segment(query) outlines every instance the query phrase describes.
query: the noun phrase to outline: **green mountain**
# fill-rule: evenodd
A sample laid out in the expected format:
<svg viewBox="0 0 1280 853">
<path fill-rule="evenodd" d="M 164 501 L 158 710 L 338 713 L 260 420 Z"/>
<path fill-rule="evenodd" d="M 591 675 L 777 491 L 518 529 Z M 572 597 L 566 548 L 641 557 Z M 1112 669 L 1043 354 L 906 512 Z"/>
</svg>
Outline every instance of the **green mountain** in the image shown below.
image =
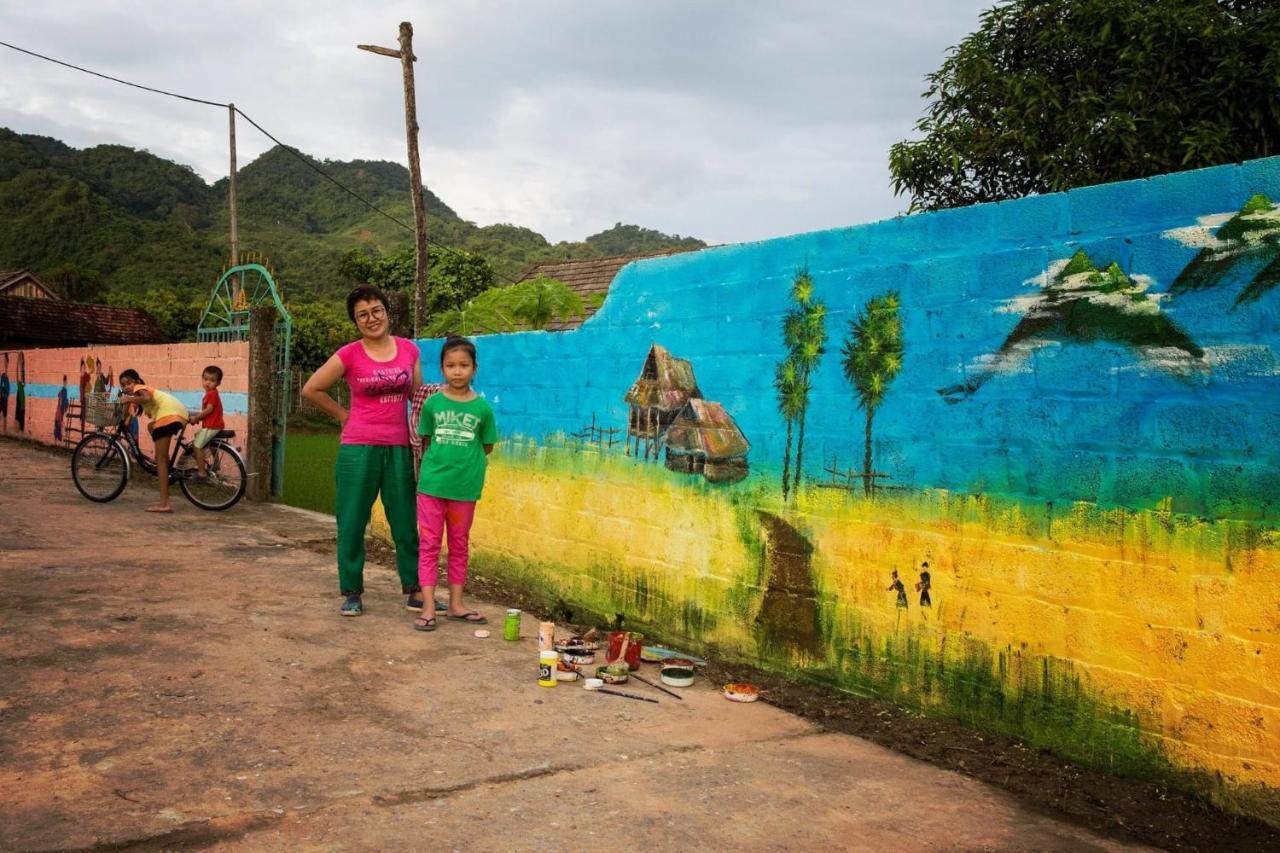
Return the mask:
<svg viewBox="0 0 1280 853">
<path fill-rule="evenodd" d="M 21 134 L 0 127 L 0 269 L 28 267 L 77 298 L 132 302 L 151 290 L 166 289 L 194 302 L 207 293 L 223 268 L 228 250 L 227 179 L 208 185 L 189 167 L 125 146 L 104 145 L 78 150 L 52 138 Z M 256 253 L 271 262 L 290 301 L 332 298 L 349 286 L 339 269 L 339 260 L 353 248 L 377 258 L 412 247 L 412 233 L 371 209 L 278 146 L 240 169 L 237 183 L 241 253 Z M 537 261 L 703 247 L 704 242 L 622 224 L 581 241 L 552 244 L 534 230 L 509 224 L 480 226 L 461 217 L 424 186 L 429 238 L 433 243 L 482 255 L 492 264 L 500 280 L 510 280 Z M 391 216 L 412 226 L 412 207 L 404 189 L 409 183 L 407 168 L 392 162 L 360 161 L 312 161 Z"/>
<path fill-rule="evenodd" d="M 982 357 L 975 369 L 960 383 L 937 390 L 948 403 L 957 403 L 973 395 L 989 380 L 1011 370 L 1028 357 L 1035 347 L 1050 343 L 1086 345 L 1101 343 L 1125 346 L 1135 357 L 1160 365 L 1169 359 L 1166 353 L 1177 350 L 1188 360 L 1201 361 L 1205 350 L 1161 310 L 1159 301 L 1146 292 L 1146 284 L 1129 277 L 1115 261 L 1101 270 L 1083 249 L 1076 251 L 1036 295 L 1015 297 L 1004 308 L 1022 316 L 997 350 Z"/>
<path fill-rule="evenodd" d="M 1170 291 L 1175 295 L 1186 292 L 1213 288 L 1233 279 L 1235 271 L 1243 265 L 1258 267 L 1233 304 L 1233 310 L 1241 305 L 1257 301 L 1280 283 L 1280 208 L 1265 195 L 1257 194 L 1246 201 L 1245 205 L 1215 232 L 1212 245 L 1202 248 L 1172 284 Z"/>
</svg>

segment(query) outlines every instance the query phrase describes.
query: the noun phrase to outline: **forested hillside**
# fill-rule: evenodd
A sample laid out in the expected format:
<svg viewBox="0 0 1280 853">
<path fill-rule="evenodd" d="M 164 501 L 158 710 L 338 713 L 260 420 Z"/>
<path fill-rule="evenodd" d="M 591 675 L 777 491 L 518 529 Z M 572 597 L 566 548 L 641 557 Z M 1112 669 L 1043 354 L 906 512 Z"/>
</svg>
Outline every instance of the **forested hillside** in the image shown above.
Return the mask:
<svg viewBox="0 0 1280 853">
<path fill-rule="evenodd" d="M 175 337 L 186 337 L 226 260 L 228 239 L 227 179 L 208 185 L 190 167 L 123 146 L 105 145 L 79 150 L 52 138 L 20 134 L 0 127 L 0 269 L 30 268 L 74 299 L 147 306 Z M 291 305 L 327 302 L 350 286 L 351 251 L 374 262 L 412 247 L 412 233 L 372 210 L 278 146 L 238 170 L 240 250 L 270 259 Z M 704 246 L 701 241 L 622 224 L 578 242 L 552 244 L 536 231 L 510 224 L 477 225 L 460 217 L 425 187 L 429 239 L 440 246 L 482 256 L 482 260 L 450 254 L 455 264 L 473 267 L 487 261 L 497 282 L 509 280 L 538 260 L 598 256 Z M 408 170 L 395 162 L 358 161 L 312 161 L 375 205 L 405 223 L 412 225 Z"/>
</svg>

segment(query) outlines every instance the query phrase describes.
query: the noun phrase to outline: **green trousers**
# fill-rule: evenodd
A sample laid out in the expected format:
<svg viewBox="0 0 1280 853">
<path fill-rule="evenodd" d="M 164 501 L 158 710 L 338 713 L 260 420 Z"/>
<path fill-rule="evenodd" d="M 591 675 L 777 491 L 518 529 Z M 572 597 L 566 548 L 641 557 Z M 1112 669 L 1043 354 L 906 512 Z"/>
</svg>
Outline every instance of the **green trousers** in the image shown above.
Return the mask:
<svg viewBox="0 0 1280 853">
<path fill-rule="evenodd" d="M 363 577 L 366 554 L 364 538 L 374 501 L 380 494 L 395 546 L 397 569 L 404 593 L 418 592 L 418 540 L 415 485 L 412 454 L 409 447 L 343 444 L 339 448 L 335 466 L 337 537 L 337 559 L 340 590 L 342 594 L 362 594 L 364 589 Z"/>
</svg>

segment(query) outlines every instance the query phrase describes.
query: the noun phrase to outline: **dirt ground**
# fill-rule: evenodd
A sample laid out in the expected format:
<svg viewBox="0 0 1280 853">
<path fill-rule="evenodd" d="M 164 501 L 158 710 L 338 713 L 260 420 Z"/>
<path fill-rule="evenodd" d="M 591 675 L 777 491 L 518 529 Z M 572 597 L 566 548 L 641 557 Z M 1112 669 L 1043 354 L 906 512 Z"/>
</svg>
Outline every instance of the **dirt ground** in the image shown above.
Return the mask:
<svg viewBox="0 0 1280 853">
<path fill-rule="evenodd" d="M 614 849 L 1140 850 L 1144 839 L 1162 846 L 1211 849 L 1277 838 L 1241 835 L 1242 823 L 1202 809 L 1195 820 L 1216 834 L 1189 835 L 1185 815 L 1177 837 L 1152 837 L 1141 821 L 1103 819 L 1076 804 L 1110 789 L 1047 803 L 1033 789 L 1094 788 L 1098 781 L 1010 761 L 1003 791 L 989 777 L 994 760 L 957 734 L 960 757 L 923 755 L 942 767 L 884 747 L 882 707 L 856 704 L 832 718 L 819 711 L 842 706 L 795 687 L 768 683 L 775 704 L 729 704 L 712 689 L 721 672 L 672 699 L 638 683 L 623 689 L 660 700 L 657 704 L 586 692 L 575 685 L 536 687 L 536 624 L 527 616 L 520 642 L 502 641 L 499 615 L 515 599 L 479 582 L 477 605 L 492 618 L 493 637 L 477 640 L 468 625 L 445 623 L 433 635 L 414 632 L 393 572 L 381 563 L 368 566 L 365 616 L 338 617 L 331 520 L 277 506 L 242 505 L 224 514 L 202 513 L 176 496 L 173 516 L 145 515 L 151 484 L 137 481 L 113 504 L 92 505 L 74 492 L 64 456 L 0 440 L 0 662 L 0 850 L 365 849 L 550 850 L 602 847 Z M 938 722 L 904 715 L 891 719 L 896 730 Z"/>
</svg>

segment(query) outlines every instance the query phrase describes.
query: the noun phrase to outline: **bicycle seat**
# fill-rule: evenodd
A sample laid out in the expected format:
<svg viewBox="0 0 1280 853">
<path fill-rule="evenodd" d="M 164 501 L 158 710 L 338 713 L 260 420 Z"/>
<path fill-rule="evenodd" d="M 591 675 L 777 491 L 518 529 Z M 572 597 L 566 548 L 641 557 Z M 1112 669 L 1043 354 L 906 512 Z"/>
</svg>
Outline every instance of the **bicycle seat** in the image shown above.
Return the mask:
<svg viewBox="0 0 1280 853">
<path fill-rule="evenodd" d="M 234 430 L 220 430 L 214 437 L 220 439 L 225 439 L 234 438 L 236 434 Z"/>
</svg>

